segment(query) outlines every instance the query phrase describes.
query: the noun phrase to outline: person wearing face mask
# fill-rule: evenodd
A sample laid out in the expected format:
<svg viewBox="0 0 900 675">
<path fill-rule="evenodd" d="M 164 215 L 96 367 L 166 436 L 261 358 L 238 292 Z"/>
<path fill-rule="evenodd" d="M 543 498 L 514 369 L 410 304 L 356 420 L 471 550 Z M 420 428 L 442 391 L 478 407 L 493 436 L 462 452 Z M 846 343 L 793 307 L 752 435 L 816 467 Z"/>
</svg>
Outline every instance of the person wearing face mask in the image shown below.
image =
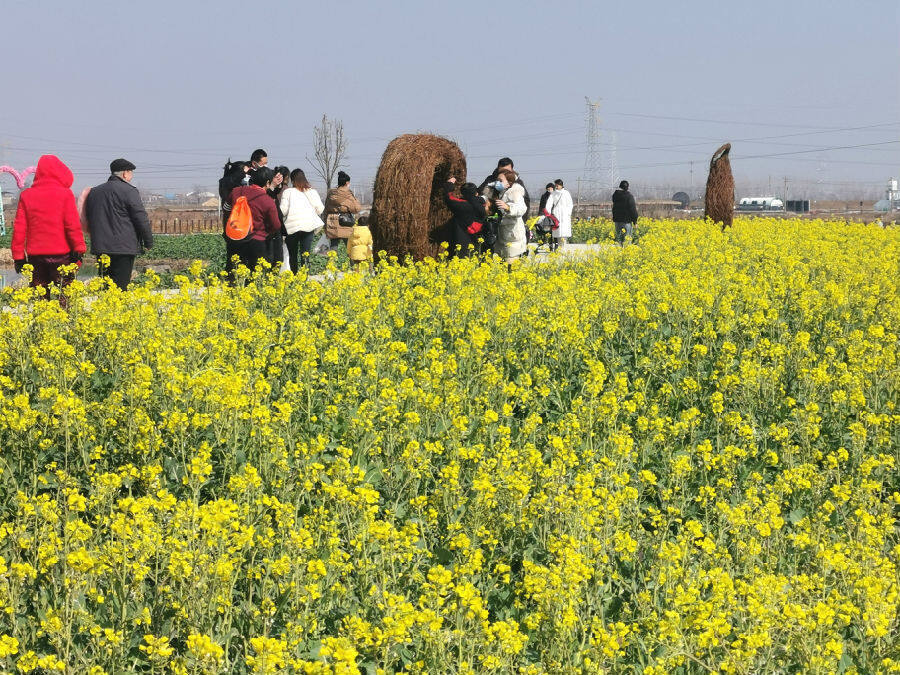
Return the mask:
<svg viewBox="0 0 900 675">
<path fill-rule="evenodd" d="M 525 225 L 523 218 L 527 212 L 527 206 L 525 202 L 525 188 L 517 182 L 518 177 L 513 170 L 505 169 L 498 171 L 498 176 L 493 187 L 497 194 L 493 200 L 494 208 L 501 216 L 494 250 L 496 254 L 510 263 L 515 259 L 527 254 L 527 241 Z"/>
<path fill-rule="evenodd" d="M 492 174 L 488 175 L 477 188 L 478 192 L 482 192 L 489 186 L 497 181 L 499 173 L 503 170 L 507 170 L 515 172 L 513 160 L 508 157 L 503 157 L 497 162 L 497 167 Z M 530 208 L 530 197 L 524 183 L 516 173 L 517 178 L 515 182 L 519 184 L 523 189 L 524 193 L 524 198 L 526 209 Z"/>
<path fill-rule="evenodd" d="M 282 227 L 275 201 L 266 192 L 271 188 L 274 172 L 266 167 L 261 167 L 251 174 L 250 185 L 235 187 L 230 196 L 230 200 L 233 205 L 240 196 L 245 197 L 252 216 L 252 229 L 246 239 L 233 242 L 233 253 L 239 257 L 239 263 L 248 267 L 251 271 L 255 269 L 258 262 L 267 259 L 267 240 Z"/>
<path fill-rule="evenodd" d="M 261 148 L 257 148 L 251 155 L 249 164 L 249 168 L 243 182 L 244 186 L 250 184 L 250 179 L 253 173 L 262 168 L 266 168 L 268 161 L 268 156 L 266 151 Z"/>
</svg>

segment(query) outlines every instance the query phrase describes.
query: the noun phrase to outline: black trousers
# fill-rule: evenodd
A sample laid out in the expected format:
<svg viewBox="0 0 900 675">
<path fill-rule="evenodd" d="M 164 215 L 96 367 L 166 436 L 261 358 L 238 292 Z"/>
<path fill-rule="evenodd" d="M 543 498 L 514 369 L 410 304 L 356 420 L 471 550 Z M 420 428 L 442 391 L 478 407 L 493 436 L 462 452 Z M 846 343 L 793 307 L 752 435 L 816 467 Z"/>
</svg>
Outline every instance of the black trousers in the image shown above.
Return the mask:
<svg viewBox="0 0 900 675">
<path fill-rule="evenodd" d="M 232 255 L 237 255 L 239 258 L 239 264 L 246 266 L 252 273 L 255 269 L 259 260 L 268 260 L 269 248 L 267 241 L 254 239 L 249 239 L 239 242 L 231 241 L 233 250 Z"/>
<path fill-rule="evenodd" d="M 273 269 L 277 272 L 283 261 L 283 250 L 282 243 L 284 238 L 281 232 L 279 231 L 266 240 L 268 251 L 267 256 L 267 260 L 273 265 Z"/>
<path fill-rule="evenodd" d="M 109 277 L 122 291 L 126 290 L 131 278 L 135 257 L 135 255 L 121 254 L 106 254 L 98 253 L 98 277 Z M 106 255 L 109 259 L 109 265 L 103 265 L 99 263 L 99 259 L 101 255 Z"/>
<path fill-rule="evenodd" d="M 473 252 L 473 247 L 475 243 L 467 228 L 455 223 L 451 227 L 451 233 L 449 244 L 449 257 L 469 257 Z"/>
<path fill-rule="evenodd" d="M 314 232 L 297 232 L 287 235 L 285 242 L 288 249 L 290 269 L 295 273 L 298 271 L 299 266 L 307 266 L 314 239 Z"/>
</svg>

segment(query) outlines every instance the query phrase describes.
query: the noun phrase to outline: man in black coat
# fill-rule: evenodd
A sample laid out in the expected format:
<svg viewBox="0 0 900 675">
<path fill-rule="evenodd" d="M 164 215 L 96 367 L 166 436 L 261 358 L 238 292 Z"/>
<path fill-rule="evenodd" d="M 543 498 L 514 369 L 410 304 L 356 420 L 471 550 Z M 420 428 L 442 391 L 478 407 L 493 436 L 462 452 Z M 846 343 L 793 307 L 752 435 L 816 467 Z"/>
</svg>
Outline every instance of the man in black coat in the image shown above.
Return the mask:
<svg viewBox="0 0 900 675">
<path fill-rule="evenodd" d="M 134 174 L 135 165 L 127 160 L 119 158 L 110 163 L 111 177 L 104 183 L 91 189 L 85 201 L 84 210 L 91 242 L 92 253 L 98 257 L 105 255 L 109 257 L 109 264 L 98 266 L 100 276 L 109 276 L 120 289 L 125 290 L 130 282 L 135 257 L 143 252 L 143 248 L 153 248 L 153 237 L 149 219 L 141 201 L 138 189 L 130 184 Z"/>
<path fill-rule="evenodd" d="M 624 246 L 626 233 L 634 243 L 633 227 L 637 224 L 638 214 L 633 195 L 629 191 L 629 181 L 623 180 L 617 190 L 612 194 L 612 216 L 615 227 L 615 242 Z"/>
<path fill-rule="evenodd" d="M 530 209 L 530 197 L 524 183 L 521 178 L 515 170 L 513 161 L 509 157 L 505 157 L 498 160 L 497 167 L 493 173 L 486 177 L 483 182 L 479 185 L 477 189 L 479 193 L 483 193 L 484 189 L 491 183 L 497 180 L 498 174 L 502 169 L 508 169 L 515 172 L 517 176 L 516 182 L 525 189 L 524 198 L 526 209 Z M 526 211 L 526 220 L 528 216 L 528 211 Z"/>
<path fill-rule="evenodd" d="M 266 151 L 261 148 L 257 148 L 251 155 L 249 164 L 249 168 L 243 182 L 244 185 L 249 184 L 250 177 L 260 169 L 266 167 L 268 163 L 268 156 Z"/>
</svg>

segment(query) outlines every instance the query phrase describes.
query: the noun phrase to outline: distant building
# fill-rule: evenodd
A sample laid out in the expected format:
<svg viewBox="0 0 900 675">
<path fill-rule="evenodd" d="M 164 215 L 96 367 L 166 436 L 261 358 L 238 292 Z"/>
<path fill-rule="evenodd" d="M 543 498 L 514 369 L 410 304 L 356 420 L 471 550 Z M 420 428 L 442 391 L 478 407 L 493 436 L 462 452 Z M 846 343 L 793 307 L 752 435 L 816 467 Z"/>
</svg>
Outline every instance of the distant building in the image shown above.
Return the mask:
<svg viewBox="0 0 900 675">
<path fill-rule="evenodd" d="M 784 202 L 780 199 L 773 197 L 745 197 L 740 200 L 736 210 L 741 212 L 766 211 L 783 211 L 785 208 Z"/>
<path fill-rule="evenodd" d="M 884 212 L 900 209 L 900 190 L 898 190 L 898 180 L 894 178 L 889 178 L 885 194 L 885 198 L 875 203 L 874 210 Z"/>
<path fill-rule="evenodd" d="M 785 211 L 793 213 L 809 213 L 810 209 L 810 200 L 787 200 L 785 203 Z"/>
</svg>

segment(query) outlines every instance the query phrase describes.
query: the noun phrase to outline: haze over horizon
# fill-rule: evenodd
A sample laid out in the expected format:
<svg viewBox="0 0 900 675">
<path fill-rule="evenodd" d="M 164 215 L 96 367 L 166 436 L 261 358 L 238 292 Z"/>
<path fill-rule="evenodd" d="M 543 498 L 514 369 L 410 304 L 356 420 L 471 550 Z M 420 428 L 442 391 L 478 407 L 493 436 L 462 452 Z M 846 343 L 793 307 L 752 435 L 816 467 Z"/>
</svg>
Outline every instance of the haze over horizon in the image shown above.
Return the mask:
<svg viewBox="0 0 900 675">
<path fill-rule="evenodd" d="M 355 0 L 320 6 L 273 4 L 259 10 L 247 2 L 134 4 L 101 0 L 86 6 L 50 1 L 5 0 L 1 10 L 4 106 L 0 111 L 0 163 L 23 169 L 48 152 L 59 155 L 76 173 L 76 190 L 103 181 L 111 158 L 123 156 L 138 164 L 135 183 L 148 192 L 215 186 L 225 158 L 247 158 L 256 146 L 267 149 L 271 162 L 311 171 L 312 130 L 323 114 L 342 120 L 351 145 L 345 167 L 359 187 L 372 183 L 384 146 L 398 134 L 425 130 L 454 138 L 468 156 L 469 178 L 478 181 L 507 154 L 531 188 L 561 177 L 573 188 L 585 170 L 585 96 L 600 100 L 605 144 L 616 138 L 618 178 L 628 178 L 639 195 L 674 186 L 702 191 L 710 155 L 722 142 L 731 141 L 733 166 L 738 187 L 792 185 L 850 194 L 879 191 L 900 169 L 900 3 L 879 0 L 845 3 L 763 1 L 741 4 L 701 1 L 678 5 L 655 0 L 627 5 L 583 2 L 519 3 L 508 8 L 465 0 L 451 6 L 412 2 L 366 3 Z M 7 192 L 15 186 L 7 176 L 1 184 Z"/>
</svg>

